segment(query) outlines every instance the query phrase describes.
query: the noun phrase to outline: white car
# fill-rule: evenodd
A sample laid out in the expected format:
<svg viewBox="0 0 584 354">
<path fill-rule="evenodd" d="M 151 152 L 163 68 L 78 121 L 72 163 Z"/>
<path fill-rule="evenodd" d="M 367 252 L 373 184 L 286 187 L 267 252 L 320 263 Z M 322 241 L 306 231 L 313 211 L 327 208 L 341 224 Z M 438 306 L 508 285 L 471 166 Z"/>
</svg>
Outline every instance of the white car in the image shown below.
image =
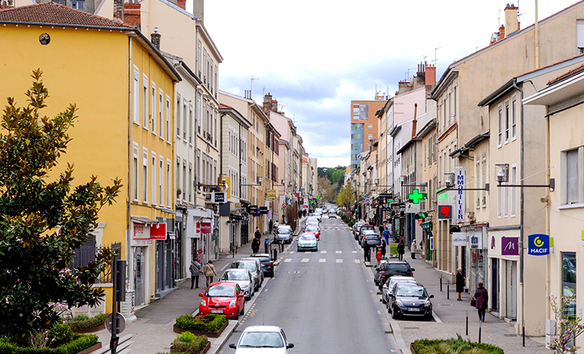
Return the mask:
<svg viewBox="0 0 584 354">
<path fill-rule="evenodd" d="M 222 275 L 219 279 L 221 281 L 229 281 L 238 283 L 241 289 L 243 290 L 246 300 L 248 300 L 255 294 L 254 287 L 254 281 L 252 276 L 248 269 L 238 269 L 232 268 L 230 269 L 226 269 Z"/>
<path fill-rule="evenodd" d="M 259 353 L 268 353 L 281 354 L 290 353 L 289 349 L 294 348 L 294 344 L 288 342 L 285 334 L 282 328 L 275 326 L 250 326 L 244 330 L 237 344 L 229 344 L 229 348 L 236 349 L 234 354 Z"/>
</svg>

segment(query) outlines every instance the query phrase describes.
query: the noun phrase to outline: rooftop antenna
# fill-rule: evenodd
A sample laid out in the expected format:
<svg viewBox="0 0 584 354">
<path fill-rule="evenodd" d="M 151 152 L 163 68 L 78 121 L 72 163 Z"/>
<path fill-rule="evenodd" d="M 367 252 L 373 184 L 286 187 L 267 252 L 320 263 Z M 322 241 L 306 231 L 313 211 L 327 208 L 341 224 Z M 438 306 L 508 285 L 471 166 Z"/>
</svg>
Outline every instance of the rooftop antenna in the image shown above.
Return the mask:
<svg viewBox="0 0 584 354">
<path fill-rule="evenodd" d="M 253 86 L 253 82 L 254 80 L 258 80 L 260 79 L 252 76 L 250 82 L 250 98 L 251 100 Z"/>
<path fill-rule="evenodd" d="M 441 49 L 441 47 L 437 47 L 436 49 L 435 47 L 435 56 L 433 62 L 434 62 L 434 66 L 437 67 L 437 50 L 440 49 Z"/>
</svg>

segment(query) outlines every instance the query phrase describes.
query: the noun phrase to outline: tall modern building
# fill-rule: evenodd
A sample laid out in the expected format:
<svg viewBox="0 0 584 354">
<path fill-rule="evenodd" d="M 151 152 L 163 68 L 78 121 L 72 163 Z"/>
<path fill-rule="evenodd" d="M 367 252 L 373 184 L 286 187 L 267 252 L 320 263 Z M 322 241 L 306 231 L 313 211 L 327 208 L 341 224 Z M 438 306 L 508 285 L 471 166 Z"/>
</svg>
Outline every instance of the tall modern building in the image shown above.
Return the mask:
<svg viewBox="0 0 584 354">
<path fill-rule="evenodd" d="M 361 153 L 369 150 L 371 145 L 378 139 L 378 120 L 375 114 L 377 110 L 383 107 L 387 99 L 385 96 L 376 96 L 375 100 L 351 101 L 351 169 L 356 169 L 360 163 L 358 156 Z"/>
</svg>

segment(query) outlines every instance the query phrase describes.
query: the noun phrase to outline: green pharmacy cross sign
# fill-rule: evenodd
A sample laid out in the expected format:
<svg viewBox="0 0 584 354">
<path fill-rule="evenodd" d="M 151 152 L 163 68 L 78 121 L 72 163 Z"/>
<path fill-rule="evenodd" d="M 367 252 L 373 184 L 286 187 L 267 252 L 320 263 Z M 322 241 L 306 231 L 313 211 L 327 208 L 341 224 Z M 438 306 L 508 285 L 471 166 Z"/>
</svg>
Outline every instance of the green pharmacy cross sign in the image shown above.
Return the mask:
<svg viewBox="0 0 584 354">
<path fill-rule="evenodd" d="M 419 201 L 422 199 L 426 199 L 427 195 L 426 193 L 420 193 L 418 189 L 413 189 L 413 191 L 412 193 L 408 195 L 409 200 L 410 200 L 415 204 L 419 204 Z"/>
</svg>

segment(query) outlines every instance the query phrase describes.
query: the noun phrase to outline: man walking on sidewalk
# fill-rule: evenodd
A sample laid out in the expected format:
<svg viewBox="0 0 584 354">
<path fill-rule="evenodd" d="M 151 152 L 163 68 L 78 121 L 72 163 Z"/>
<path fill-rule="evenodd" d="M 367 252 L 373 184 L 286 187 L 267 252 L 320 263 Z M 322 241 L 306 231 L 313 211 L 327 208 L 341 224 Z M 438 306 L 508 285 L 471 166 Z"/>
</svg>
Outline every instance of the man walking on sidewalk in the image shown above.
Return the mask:
<svg viewBox="0 0 584 354">
<path fill-rule="evenodd" d="M 262 236 L 260 231 L 259 227 L 258 227 L 255 232 L 254 237 L 258 239 L 261 239 L 261 235 Z"/>
<path fill-rule="evenodd" d="M 193 285 L 197 284 L 196 285 L 196 288 L 198 288 L 199 278 L 201 271 L 202 266 L 196 258 L 193 258 L 190 266 L 191 278 L 191 289 L 193 289 Z"/>
</svg>

